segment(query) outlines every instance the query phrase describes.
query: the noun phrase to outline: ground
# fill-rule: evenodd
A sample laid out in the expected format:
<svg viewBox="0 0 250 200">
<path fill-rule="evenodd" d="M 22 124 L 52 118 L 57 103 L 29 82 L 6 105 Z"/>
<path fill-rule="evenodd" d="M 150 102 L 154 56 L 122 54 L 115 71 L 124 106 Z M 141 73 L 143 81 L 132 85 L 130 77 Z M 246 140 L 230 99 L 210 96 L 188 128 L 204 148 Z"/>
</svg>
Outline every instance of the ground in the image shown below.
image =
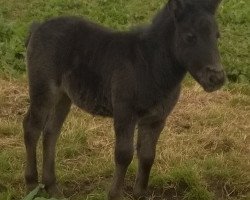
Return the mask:
<svg viewBox="0 0 250 200">
<path fill-rule="evenodd" d="M 150 199 L 184 199 L 197 200 L 223 199 L 246 200 L 250 198 L 250 165 L 249 161 L 250 149 L 250 86 L 241 84 L 228 86 L 215 93 L 205 93 L 194 81 L 186 80 L 179 103 L 168 120 L 158 144 L 156 161 L 152 171 L 149 194 Z M 63 189 L 66 196 L 73 200 L 82 199 L 105 199 L 107 190 L 112 178 L 113 168 L 113 155 L 114 135 L 111 119 L 90 116 L 74 106 L 65 124 L 57 148 L 57 168 L 58 180 Z M 28 88 L 24 78 L 14 79 L 0 78 L 0 172 L 0 199 L 19 199 L 25 195 L 23 176 L 23 171 L 25 163 L 23 138 L 21 121 L 29 103 L 27 92 Z M 131 199 L 131 190 L 136 170 L 136 155 L 134 161 L 129 169 L 125 189 L 125 199 Z M 41 144 L 39 146 L 39 161 L 41 161 Z"/>
</svg>

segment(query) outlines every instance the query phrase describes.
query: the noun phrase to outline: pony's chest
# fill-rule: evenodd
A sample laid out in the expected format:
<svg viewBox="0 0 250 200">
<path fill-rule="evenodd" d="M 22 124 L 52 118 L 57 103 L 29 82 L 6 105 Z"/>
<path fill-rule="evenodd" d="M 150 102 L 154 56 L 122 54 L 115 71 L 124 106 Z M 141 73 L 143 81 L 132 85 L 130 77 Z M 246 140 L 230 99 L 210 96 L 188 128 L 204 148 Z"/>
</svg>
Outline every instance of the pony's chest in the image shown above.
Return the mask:
<svg viewBox="0 0 250 200">
<path fill-rule="evenodd" d="M 165 96 L 159 99 L 156 103 L 151 106 L 146 108 L 139 113 L 140 118 L 144 120 L 147 120 L 152 121 L 166 118 L 172 111 L 178 101 L 180 93 L 180 88 L 179 86 L 170 92 Z"/>
</svg>

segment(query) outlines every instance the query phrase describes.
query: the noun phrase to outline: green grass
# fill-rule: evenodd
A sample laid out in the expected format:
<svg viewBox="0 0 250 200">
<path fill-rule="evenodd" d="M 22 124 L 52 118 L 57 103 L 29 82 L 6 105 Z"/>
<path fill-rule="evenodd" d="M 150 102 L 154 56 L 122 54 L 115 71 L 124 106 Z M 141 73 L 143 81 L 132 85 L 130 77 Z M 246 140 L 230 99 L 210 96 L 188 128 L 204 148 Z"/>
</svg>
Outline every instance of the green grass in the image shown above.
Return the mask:
<svg viewBox="0 0 250 200">
<path fill-rule="evenodd" d="M 222 35 L 221 45 L 220 46 L 223 63 L 226 67 L 228 76 L 231 81 L 235 81 L 248 82 L 249 84 L 250 78 L 250 60 L 249 56 L 250 38 L 249 40 L 250 31 L 249 27 L 250 21 L 250 2 L 246 0 L 225 0 L 220 10 L 219 15 L 219 19 Z"/>
<path fill-rule="evenodd" d="M 226 68 L 231 82 L 226 85 L 223 90 L 210 94 L 205 94 L 189 77 L 185 81 L 185 87 L 179 103 L 169 119 L 161 137 L 157 149 L 157 158 L 152 170 L 149 189 L 149 200 L 163 199 L 174 200 L 250 200 L 250 165 L 249 161 L 250 149 L 250 100 L 249 21 L 250 2 L 246 0 L 224 0 L 218 15 L 222 36 L 220 47 L 222 55 L 222 61 Z M 21 200 L 25 195 L 25 189 L 23 177 L 25 162 L 25 151 L 24 147 L 21 122 L 29 104 L 24 60 L 25 54 L 24 42 L 27 34 L 29 25 L 34 21 L 42 21 L 53 16 L 64 15 L 83 15 L 96 22 L 118 30 L 126 30 L 130 27 L 139 24 L 149 22 L 154 13 L 164 4 L 166 0 L 142 0 L 47 0 L 25 0 L 21 1 L 11 0 L 0 0 L 0 143 L 0 200 Z M 105 200 L 114 169 L 113 160 L 113 153 L 114 135 L 112 125 L 112 120 L 91 116 L 74 107 L 66 123 L 57 146 L 57 170 L 58 180 L 66 196 L 73 200 Z M 138 163 L 135 158 L 129 169 L 124 192 L 124 199 L 131 200 L 132 188 Z M 41 172 L 41 143 L 39 143 L 39 154 L 38 165 Z M 241 82 L 236 84 L 232 82 Z"/>
<path fill-rule="evenodd" d="M 76 15 L 84 16 L 96 22 L 118 30 L 127 30 L 129 27 L 149 22 L 155 12 L 161 8 L 166 1 L 162 0 L 151 1 L 149 0 L 138 1 L 132 0 L 74 0 L 48 0 L 50 1 L 38 0 L 33 1 L 27 0 L 20 1 L 10 0 L 8 1 L 0 0 L 0 54 L 1 58 L 0 65 L 0 70 L 4 73 L 8 75 L 16 76 L 21 73 L 25 72 L 24 58 L 25 54 L 24 42 L 27 34 L 29 25 L 34 21 L 42 21 L 54 16 L 67 15 Z M 236 82 L 250 82 L 250 69 L 249 48 L 250 44 L 249 33 L 249 27 L 250 19 L 249 15 L 250 9 L 250 3 L 246 0 L 224 0 L 219 12 L 218 16 L 222 34 L 222 38 L 220 44 L 223 65 L 226 67 L 229 80 Z"/>
</svg>

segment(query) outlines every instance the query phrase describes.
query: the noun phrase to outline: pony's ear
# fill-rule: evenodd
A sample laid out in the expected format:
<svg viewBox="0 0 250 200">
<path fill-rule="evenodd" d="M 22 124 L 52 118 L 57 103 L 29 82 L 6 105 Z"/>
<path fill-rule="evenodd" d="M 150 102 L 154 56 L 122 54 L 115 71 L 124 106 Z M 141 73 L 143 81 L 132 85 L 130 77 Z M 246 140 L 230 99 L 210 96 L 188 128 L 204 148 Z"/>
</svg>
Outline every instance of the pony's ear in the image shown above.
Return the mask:
<svg viewBox="0 0 250 200">
<path fill-rule="evenodd" d="M 184 8 L 184 1 L 186 0 L 169 0 L 169 8 L 172 13 L 176 19 L 179 19 L 182 15 Z"/>
<path fill-rule="evenodd" d="M 220 3 L 221 3 L 222 0 L 209 0 L 209 8 L 212 13 L 215 14 L 217 9 L 218 8 Z"/>
</svg>

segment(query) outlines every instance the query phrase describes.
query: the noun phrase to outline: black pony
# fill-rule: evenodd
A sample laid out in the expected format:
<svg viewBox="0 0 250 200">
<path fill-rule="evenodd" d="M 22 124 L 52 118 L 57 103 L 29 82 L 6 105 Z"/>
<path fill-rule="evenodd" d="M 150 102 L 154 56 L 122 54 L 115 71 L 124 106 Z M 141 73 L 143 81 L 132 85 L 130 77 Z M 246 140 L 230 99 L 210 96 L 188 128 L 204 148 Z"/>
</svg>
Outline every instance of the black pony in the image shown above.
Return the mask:
<svg viewBox="0 0 250 200">
<path fill-rule="evenodd" d="M 120 198 L 125 175 L 128 167 L 133 157 L 133 142 L 135 126 L 138 125 L 138 134 L 137 151 L 139 163 L 134 189 L 135 198 L 145 197 L 150 172 L 155 156 L 155 149 L 158 138 L 165 124 L 166 119 L 174 107 L 178 99 L 182 80 L 188 71 L 205 90 L 211 92 L 220 88 L 226 79 L 220 60 L 217 44 L 219 33 L 215 17 L 215 12 L 221 0 L 170 0 L 166 6 L 157 14 L 150 26 L 127 32 L 116 32 L 99 26 L 86 20 L 74 17 L 61 17 L 52 19 L 33 28 L 27 43 L 27 56 L 30 99 L 30 106 L 24 121 L 24 135 L 27 157 L 25 177 L 28 190 L 32 190 L 38 183 L 38 176 L 36 158 L 36 148 L 41 132 L 43 132 L 43 169 L 42 180 L 48 193 L 52 196 L 60 196 L 60 190 L 56 187 L 55 166 L 55 145 L 61 129 L 72 103 L 86 111 L 95 115 L 113 117 L 116 141 L 115 146 L 115 172 L 113 182 L 108 196 L 108 200 L 116 200 Z"/>
</svg>

